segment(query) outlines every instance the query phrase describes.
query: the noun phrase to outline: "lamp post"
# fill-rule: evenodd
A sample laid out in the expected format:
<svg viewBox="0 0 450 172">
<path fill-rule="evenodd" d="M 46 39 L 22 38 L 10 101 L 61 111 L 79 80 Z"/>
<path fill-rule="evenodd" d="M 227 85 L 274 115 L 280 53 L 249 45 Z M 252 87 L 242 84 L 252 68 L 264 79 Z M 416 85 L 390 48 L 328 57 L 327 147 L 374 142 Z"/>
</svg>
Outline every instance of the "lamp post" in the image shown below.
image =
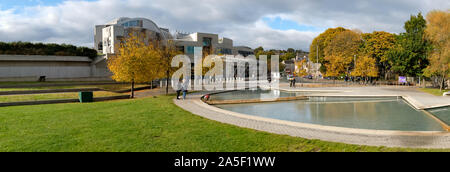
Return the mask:
<svg viewBox="0 0 450 172">
<path fill-rule="evenodd" d="M 318 62 L 318 52 L 319 54 L 318 47 L 318 43 L 316 46 L 316 82 L 318 79 L 318 73 L 319 69 Z"/>
</svg>

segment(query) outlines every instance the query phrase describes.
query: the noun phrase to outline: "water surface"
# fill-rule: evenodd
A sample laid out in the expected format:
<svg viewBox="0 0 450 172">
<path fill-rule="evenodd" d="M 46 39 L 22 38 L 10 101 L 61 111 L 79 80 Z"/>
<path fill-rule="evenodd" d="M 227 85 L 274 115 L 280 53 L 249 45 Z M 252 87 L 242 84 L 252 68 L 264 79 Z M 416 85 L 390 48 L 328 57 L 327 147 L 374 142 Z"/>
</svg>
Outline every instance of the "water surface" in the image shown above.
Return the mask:
<svg viewBox="0 0 450 172">
<path fill-rule="evenodd" d="M 416 110 L 408 105 L 403 99 L 391 98 L 350 98 L 328 97 L 310 97 L 309 100 L 288 101 L 268 103 L 236 104 L 224 105 L 216 105 L 216 107 L 232 111 L 256 116 L 283 120 L 306 123 L 341 127 L 367 129 L 384 130 L 419 131 L 444 131 L 440 124 L 423 112 Z M 230 96 L 221 97 L 222 95 L 212 95 L 218 98 L 227 98 Z M 236 94 L 233 98 L 239 97 Z M 288 93 L 280 93 L 284 95 Z"/>
</svg>

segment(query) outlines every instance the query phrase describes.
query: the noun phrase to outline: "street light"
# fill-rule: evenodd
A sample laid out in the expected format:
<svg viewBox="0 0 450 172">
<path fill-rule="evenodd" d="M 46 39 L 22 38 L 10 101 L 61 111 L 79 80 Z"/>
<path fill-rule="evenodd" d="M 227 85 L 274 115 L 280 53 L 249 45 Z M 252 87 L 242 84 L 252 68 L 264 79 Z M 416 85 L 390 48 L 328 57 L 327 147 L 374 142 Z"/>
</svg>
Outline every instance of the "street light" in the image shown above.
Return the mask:
<svg viewBox="0 0 450 172">
<path fill-rule="evenodd" d="M 318 48 L 318 44 L 317 42 L 316 49 L 316 80 L 318 80 L 318 73 L 319 69 L 318 62 L 318 52 L 319 54 Z"/>
</svg>

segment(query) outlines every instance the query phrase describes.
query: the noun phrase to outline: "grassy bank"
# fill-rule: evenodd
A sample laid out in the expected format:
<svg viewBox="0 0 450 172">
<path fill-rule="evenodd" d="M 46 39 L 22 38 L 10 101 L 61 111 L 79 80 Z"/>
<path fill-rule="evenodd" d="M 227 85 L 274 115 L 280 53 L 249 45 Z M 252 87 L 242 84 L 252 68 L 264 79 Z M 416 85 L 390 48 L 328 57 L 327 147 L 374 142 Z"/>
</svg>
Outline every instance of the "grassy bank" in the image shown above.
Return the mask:
<svg viewBox="0 0 450 172">
<path fill-rule="evenodd" d="M 443 89 L 441 92 L 440 89 L 436 88 L 438 89 L 434 88 L 419 88 L 419 90 L 424 92 L 438 96 L 442 96 L 444 92 L 446 92 L 450 91 L 450 90 Z"/>
<path fill-rule="evenodd" d="M 77 99 L 78 97 L 78 93 L 51 93 L 49 94 L 38 94 L 18 95 L 12 95 L 0 96 L 0 103 L 14 102 L 33 101 L 47 100 L 68 99 Z M 124 94 L 116 93 L 104 91 L 97 91 L 95 92 L 94 93 L 94 97 L 106 97 L 113 96 L 126 95 Z"/>
<path fill-rule="evenodd" d="M 183 151 L 307 151 L 435 151 L 437 150 L 393 148 L 362 146 L 334 143 L 316 140 L 311 140 L 269 133 L 246 129 L 209 120 L 192 114 L 178 107 L 172 103 L 173 96 L 162 96 L 155 98 L 150 98 L 81 104 L 77 103 L 29 106 L 7 107 L 0 108 L 0 151 Z"/>
</svg>

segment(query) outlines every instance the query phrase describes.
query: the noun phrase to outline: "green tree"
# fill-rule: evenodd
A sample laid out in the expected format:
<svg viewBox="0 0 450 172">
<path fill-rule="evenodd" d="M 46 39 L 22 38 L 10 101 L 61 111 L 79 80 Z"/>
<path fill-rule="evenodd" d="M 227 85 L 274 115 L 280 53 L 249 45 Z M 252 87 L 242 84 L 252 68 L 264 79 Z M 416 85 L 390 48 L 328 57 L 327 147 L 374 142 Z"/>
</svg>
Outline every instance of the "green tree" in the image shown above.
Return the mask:
<svg viewBox="0 0 450 172">
<path fill-rule="evenodd" d="M 401 75 L 413 76 L 421 76 L 423 72 L 423 69 L 427 67 L 428 63 L 427 54 L 430 48 L 430 44 L 424 38 L 423 40 L 426 26 L 426 22 L 421 13 L 416 16 L 412 15 L 409 20 L 405 23 L 404 28 L 406 32 L 396 36 L 396 44 L 392 50 L 388 51 L 387 56 L 388 58 L 392 59 L 391 63 L 392 69 L 396 72 Z"/>
</svg>

